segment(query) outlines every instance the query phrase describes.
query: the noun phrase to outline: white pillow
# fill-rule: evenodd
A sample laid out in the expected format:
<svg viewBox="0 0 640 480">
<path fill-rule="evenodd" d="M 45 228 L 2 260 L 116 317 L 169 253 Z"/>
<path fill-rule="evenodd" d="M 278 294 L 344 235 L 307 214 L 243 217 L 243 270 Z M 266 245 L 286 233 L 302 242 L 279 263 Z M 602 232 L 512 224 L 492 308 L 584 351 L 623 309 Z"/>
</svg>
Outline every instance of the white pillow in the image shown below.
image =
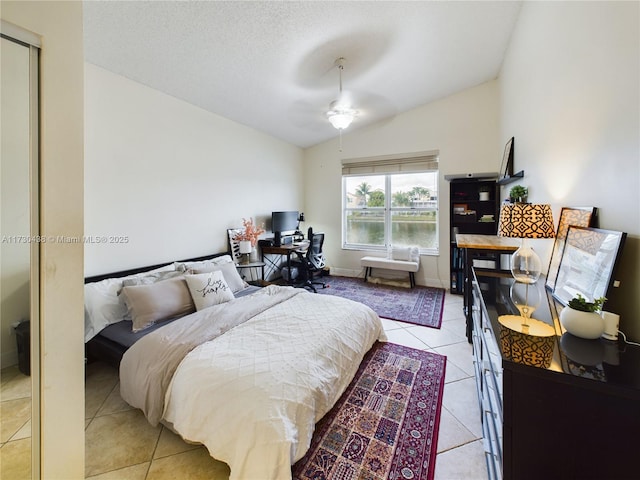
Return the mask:
<svg viewBox="0 0 640 480">
<path fill-rule="evenodd" d="M 219 265 L 210 265 L 200 268 L 194 268 L 190 271 L 195 274 L 207 273 L 215 271 L 221 271 L 226 282 L 234 294 L 247 287 L 248 285 L 242 278 L 238 272 L 236 265 L 232 262 Z"/>
<path fill-rule="evenodd" d="M 118 297 L 118 294 L 121 290 L 123 281 L 127 279 L 132 279 L 159 272 L 174 271 L 175 267 L 172 263 L 153 270 L 123 277 L 111 278 L 96 282 L 84 284 L 85 327 L 85 342 L 89 341 L 104 328 L 109 325 L 123 320 L 127 312 L 125 306 Z"/>
<path fill-rule="evenodd" d="M 186 281 L 192 298 L 197 310 L 201 310 L 205 308 L 232 300 L 234 296 L 230 288 L 227 284 L 224 276 L 221 271 L 211 271 L 213 272 L 185 276 Z"/>
<path fill-rule="evenodd" d="M 175 270 L 182 271 L 201 269 L 223 264 L 230 263 L 234 263 L 230 255 L 223 255 L 221 256 L 212 258 L 207 260 L 190 262 L 174 262 Z"/>
<path fill-rule="evenodd" d="M 393 260 L 419 262 L 419 248 L 415 246 L 410 246 L 408 247 L 393 247 L 391 253 L 391 257 Z"/>
<path fill-rule="evenodd" d="M 396 260 L 405 261 L 409 261 L 410 257 L 410 252 L 409 247 L 392 247 L 392 252 L 391 259 Z"/>
</svg>

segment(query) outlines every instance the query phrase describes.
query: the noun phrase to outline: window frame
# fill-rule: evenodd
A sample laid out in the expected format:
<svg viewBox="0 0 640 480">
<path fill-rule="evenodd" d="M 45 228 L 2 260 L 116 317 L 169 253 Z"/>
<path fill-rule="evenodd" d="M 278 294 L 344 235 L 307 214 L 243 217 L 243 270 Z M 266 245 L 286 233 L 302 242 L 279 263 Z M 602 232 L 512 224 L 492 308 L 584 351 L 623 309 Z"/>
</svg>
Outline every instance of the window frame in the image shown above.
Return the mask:
<svg viewBox="0 0 640 480">
<path fill-rule="evenodd" d="M 419 171 L 403 171 L 344 174 L 342 176 L 342 216 L 341 220 L 342 242 L 342 248 L 346 250 L 363 251 L 386 251 L 389 247 L 392 236 L 394 212 L 419 211 L 435 213 L 435 247 L 420 247 L 420 255 L 439 255 L 439 235 L 440 227 L 439 222 L 440 218 L 439 211 L 439 169 L 430 168 Z M 393 197 L 392 190 L 392 177 L 396 175 L 418 174 L 431 173 L 435 174 L 437 188 L 435 206 L 421 207 L 392 206 Z M 353 243 L 347 243 L 347 219 L 350 212 L 363 212 L 365 211 L 383 212 L 384 221 L 384 245 Z M 381 207 L 347 207 L 347 179 L 351 177 L 369 177 L 367 176 L 384 177 L 385 206 Z"/>
</svg>

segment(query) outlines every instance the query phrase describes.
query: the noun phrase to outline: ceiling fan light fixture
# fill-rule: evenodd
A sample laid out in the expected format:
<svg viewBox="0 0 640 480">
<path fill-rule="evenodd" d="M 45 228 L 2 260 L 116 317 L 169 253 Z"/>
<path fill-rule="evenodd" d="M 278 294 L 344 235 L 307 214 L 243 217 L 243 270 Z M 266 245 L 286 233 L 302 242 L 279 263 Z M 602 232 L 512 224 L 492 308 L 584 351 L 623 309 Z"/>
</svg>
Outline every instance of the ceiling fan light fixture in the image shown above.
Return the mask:
<svg viewBox="0 0 640 480">
<path fill-rule="evenodd" d="M 334 63 L 339 72 L 339 99 L 332 102 L 330 106 L 331 110 L 327 111 L 327 117 L 332 126 L 340 131 L 347 128 L 351 124 L 358 113 L 358 111 L 353 109 L 347 104 L 341 104 L 338 102 L 342 102 L 342 73 L 345 61 L 344 57 L 339 57 Z"/>
<path fill-rule="evenodd" d="M 329 121 L 333 127 L 339 130 L 346 129 L 351 124 L 355 117 L 357 113 L 355 110 L 348 108 L 344 109 L 335 109 L 327 112 L 327 116 Z"/>
</svg>

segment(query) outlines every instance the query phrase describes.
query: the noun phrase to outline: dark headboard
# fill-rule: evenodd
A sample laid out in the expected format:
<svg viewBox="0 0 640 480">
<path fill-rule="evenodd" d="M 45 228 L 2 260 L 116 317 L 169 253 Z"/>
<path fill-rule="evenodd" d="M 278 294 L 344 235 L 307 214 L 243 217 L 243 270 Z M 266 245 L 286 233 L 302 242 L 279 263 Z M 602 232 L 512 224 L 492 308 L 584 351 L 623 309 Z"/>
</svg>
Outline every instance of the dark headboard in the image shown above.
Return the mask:
<svg viewBox="0 0 640 480">
<path fill-rule="evenodd" d="M 88 283 L 100 281 L 109 278 L 113 278 L 122 277 L 139 273 L 161 267 L 174 262 L 174 261 L 183 262 L 189 262 L 206 260 L 212 258 L 230 254 L 228 251 L 214 254 L 181 260 L 172 260 L 154 265 L 145 266 L 121 271 L 97 275 L 85 278 L 84 283 Z"/>
</svg>

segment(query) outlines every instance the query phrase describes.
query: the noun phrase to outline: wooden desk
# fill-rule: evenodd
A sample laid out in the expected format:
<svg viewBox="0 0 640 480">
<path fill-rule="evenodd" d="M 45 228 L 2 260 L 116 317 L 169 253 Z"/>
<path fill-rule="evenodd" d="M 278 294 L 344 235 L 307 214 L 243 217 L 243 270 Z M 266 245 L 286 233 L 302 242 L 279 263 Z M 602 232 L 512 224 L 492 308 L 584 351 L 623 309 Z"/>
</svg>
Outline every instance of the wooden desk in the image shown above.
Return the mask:
<svg viewBox="0 0 640 480">
<path fill-rule="evenodd" d="M 261 251 L 262 261 L 267 265 L 267 279 L 271 273 L 280 269 L 280 264 L 269 258 L 265 258 L 265 255 L 273 255 L 286 256 L 286 264 L 290 274 L 291 272 L 291 255 L 297 251 L 302 252 L 306 251 L 308 247 L 308 243 L 300 245 L 291 244 L 278 246 L 262 246 Z M 288 283 L 293 283 L 291 279 L 291 275 L 289 275 L 289 279 Z M 263 278 L 264 280 L 264 273 Z"/>
<path fill-rule="evenodd" d="M 473 298 L 472 291 L 474 258 L 490 253 L 497 255 L 497 263 L 496 268 L 483 268 L 475 267 L 476 276 L 511 276 L 511 271 L 500 269 L 500 254 L 509 254 L 518 249 L 521 243 L 520 239 L 490 235 L 468 234 L 456 234 L 456 241 L 458 248 L 464 249 L 465 278 L 463 290 L 464 308 L 466 320 L 466 334 L 470 344 L 472 340 L 473 318 L 472 314 Z"/>
</svg>

